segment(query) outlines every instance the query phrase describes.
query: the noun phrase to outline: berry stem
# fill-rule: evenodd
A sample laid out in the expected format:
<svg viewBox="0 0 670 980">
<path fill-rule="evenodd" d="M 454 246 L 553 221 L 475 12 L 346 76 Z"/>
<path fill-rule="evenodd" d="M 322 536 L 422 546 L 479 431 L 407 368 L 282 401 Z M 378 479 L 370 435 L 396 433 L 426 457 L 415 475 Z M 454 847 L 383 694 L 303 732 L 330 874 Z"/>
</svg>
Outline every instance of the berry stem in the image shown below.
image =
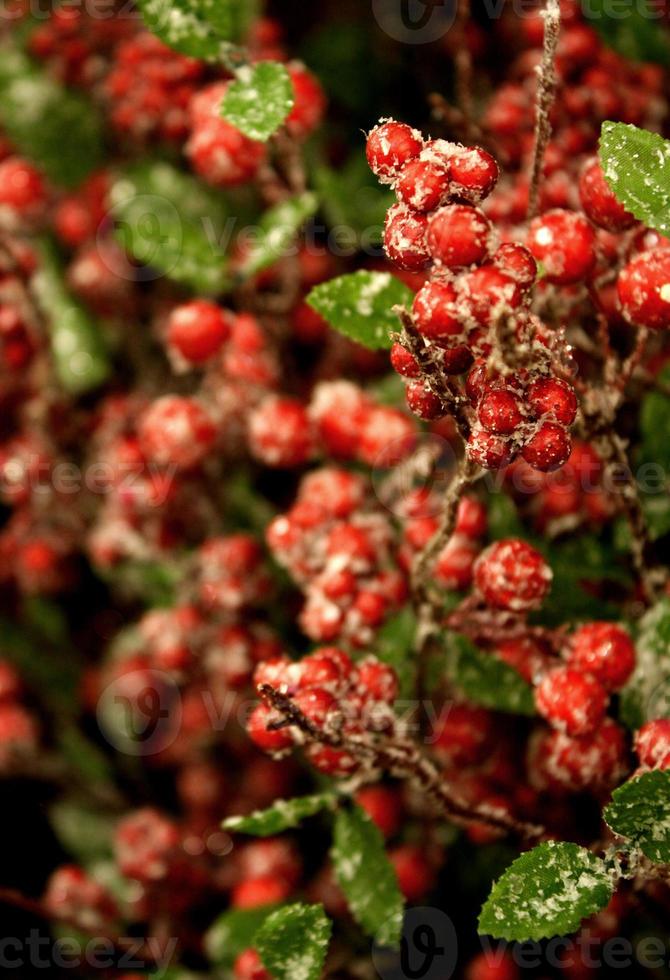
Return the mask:
<svg viewBox="0 0 670 980">
<path fill-rule="evenodd" d="M 542 59 L 538 71 L 538 85 L 537 90 L 534 147 L 531 170 L 527 219 L 533 219 L 538 214 L 540 183 L 543 169 L 545 152 L 551 135 L 550 113 L 555 98 L 557 86 L 557 76 L 555 66 L 555 60 L 560 31 L 560 9 L 559 0 L 547 0 L 544 12 L 544 38 Z"/>
</svg>

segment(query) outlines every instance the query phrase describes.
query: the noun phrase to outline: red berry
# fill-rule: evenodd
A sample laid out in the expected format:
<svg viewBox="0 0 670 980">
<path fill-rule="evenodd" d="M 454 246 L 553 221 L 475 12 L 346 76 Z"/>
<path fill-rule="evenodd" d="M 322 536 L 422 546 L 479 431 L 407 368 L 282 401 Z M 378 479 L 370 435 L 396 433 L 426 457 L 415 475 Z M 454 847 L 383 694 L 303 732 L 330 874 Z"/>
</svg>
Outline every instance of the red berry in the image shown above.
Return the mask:
<svg viewBox="0 0 670 980">
<path fill-rule="evenodd" d="M 585 165 L 580 178 L 579 187 L 580 201 L 585 212 L 594 224 L 613 232 L 621 231 L 633 225 L 636 219 L 633 215 L 626 211 L 624 206 L 617 198 L 607 182 L 598 158 L 593 156 Z"/>
<path fill-rule="evenodd" d="M 423 214 L 414 211 L 402 204 L 395 204 L 387 212 L 384 231 L 384 248 L 389 259 L 401 269 L 412 271 L 418 271 L 426 267 L 430 260 L 426 242 L 427 219 Z"/>
<path fill-rule="evenodd" d="M 219 350 L 230 334 L 229 316 L 217 304 L 207 300 L 196 299 L 175 308 L 169 317 L 167 329 L 167 340 L 169 345 L 188 361 L 195 364 L 203 363 L 215 354 Z"/>
<path fill-rule="evenodd" d="M 466 448 L 468 457 L 474 462 L 487 469 L 498 469 L 510 463 L 514 455 L 514 449 L 510 440 L 488 432 L 481 428 L 474 428 L 469 437 Z"/>
<path fill-rule="evenodd" d="M 515 669 L 527 682 L 533 683 L 538 675 L 547 666 L 547 658 L 546 651 L 534 640 L 530 637 L 521 637 L 502 641 L 495 646 L 495 654 L 504 662 Z"/>
<path fill-rule="evenodd" d="M 490 194 L 499 178 L 499 168 L 494 158 L 486 151 L 478 147 L 460 147 L 450 156 L 449 165 L 449 171 L 453 186 L 453 193 L 474 203 L 478 203 Z"/>
<path fill-rule="evenodd" d="M 475 583 L 479 591 L 490 606 L 517 612 L 525 612 L 539 607 L 550 588 L 552 577 L 551 570 L 538 551 L 520 539 L 504 539 L 489 546 L 477 560 L 474 573 Z"/>
<path fill-rule="evenodd" d="M 449 172 L 446 166 L 433 159 L 426 160 L 416 159 L 409 162 L 402 168 L 395 185 L 395 190 L 399 201 L 417 211 L 424 212 L 429 212 L 434 210 L 449 197 Z"/>
<path fill-rule="evenodd" d="M 634 747 L 641 765 L 651 768 L 659 767 L 670 754 L 670 719 L 657 719 L 646 723 L 635 734 Z"/>
<path fill-rule="evenodd" d="M 166 877 L 180 840 L 180 835 L 176 824 L 152 807 L 145 807 L 123 818 L 118 824 L 114 838 L 114 851 L 116 862 L 122 874 L 140 881 L 154 881 Z"/>
<path fill-rule="evenodd" d="M 624 730 L 612 719 L 605 717 L 597 731 L 585 736 L 574 737 L 557 730 L 545 733 L 536 747 L 536 764 L 540 770 L 540 775 L 572 791 L 608 789 L 618 784 L 628 770 L 626 740 Z"/>
<path fill-rule="evenodd" d="M 233 966 L 233 975 L 236 980 L 272 980 L 271 976 L 264 968 L 259 955 L 255 949 L 249 948 L 241 953 L 236 959 Z"/>
<path fill-rule="evenodd" d="M 478 209 L 464 205 L 448 205 L 438 210 L 429 220 L 426 237 L 427 248 L 430 254 L 437 262 L 451 269 L 463 268 L 484 261 L 489 253 L 491 226 L 485 215 Z"/>
<path fill-rule="evenodd" d="M 545 272 L 544 278 L 549 282 L 562 285 L 583 281 L 591 271 L 596 260 L 595 243 L 595 234 L 590 224 L 582 215 L 562 209 L 554 209 L 537 217 L 531 222 L 529 230 L 528 247 L 537 261 L 542 262 Z"/>
<path fill-rule="evenodd" d="M 464 590 L 471 584 L 473 566 L 479 549 L 470 539 L 461 534 L 455 533 L 442 550 L 435 563 L 434 572 L 435 577 L 445 588 L 457 590 Z"/>
<path fill-rule="evenodd" d="M 605 622 L 586 623 L 577 629 L 571 637 L 567 661 L 571 667 L 588 672 L 597 678 L 608 691 L 616 691 L 623 687 L 629 678 L 635 666 L 636 658 L 635 647 L 627 631 L 617 625 Z"/>
<path fill-rule="evenodd" d="M 487 513 L 486 508 L 480 501 L 473 497 L 466 496 L 461 499 L 457 510 L 456 525 L 455 529 L 456 533 L 462 534 L 472 538 L 477 538 L 481 537 L 486 533 L 487 527 Z"/>
<path fill-rule="evenodd" d="M 525 461 L 535 468 L 543 472 L 549 472 L 559 468 L 568 460 L 571 450 L 571 442 L 570 435 L 563 426 L 552 422 L 543 422 L 522 450 L 522 455 Z"/>
<path fill-rule="evenodd" d="M 405 124 L 387 120 L 374 127 L 367 137 L 366 154 L 369 166 L 382 183 L 392 183 L 396 178 L 403 165 L 419 155 L 423 147 L 423 140 L 420 133 Z"/>
<path fill-rule="evenodd" d="M 313 744 L 308 747 L 305 753 L 312 765 L 319 771 L 325 774 L 342 777 L 349 776 L 358 769 L 358 763 L 348 752 L 324 745 Z"/>
<path fill-rule="evenodd" d="M 527 394 L 528 402 L 532 412 L 539 417 L 550 416 L 563 425 L 570 425 L 575 419 L 577 408 L 577 400 L 573 388 L 563 380 L 555 378 L 540 378 L 530 384 Z"/>
<path fill-rule="evenodd" d="M 294 105 L 286 120 L 285 124 L 294 138 L 302 140 L 308 136 L 318 127 L 326 108 L 326 97 L 320 82 L 301 62 L 291 62 L 286 66 L 293 85 Z"/>
<path fill-rule="evenodd" d="M 393 344 L 390 355 L 391 363 L 395 371 L 403 377 L 412 378 L 420 377 L 421 369 L 418 363 L 412 354 L 398 342 Z"/>
<path fill-rule="evenodd" d="M 191 468 L 201 462 L 213 445 L 216 435 L 216 428 L 212 419 L 197 399 L 175 395 L 165 395 L 152 403 L 145 411 L 140 419 L 138 434 L 142 451 L 148 459 L 162 466 L 173 466 L 179 469 Z"/>
<path fill-rule="evenodd" d="M 469 348 L 464 344 L 451 348 L 445 349 L 442 354 L 442 365 L 443 371 L 447 374 L 461 374 L 471 367 L 473 360 L 473 355 Z"/>
<path fill-rule="evenodd" d="M 0 162 L 0 208 L 9 210 L 20 216 L 26 215 L 39 210 L 46 200 L 46 192 L 43 180 L 38 171 L 27 161 L 14 155 Z"/>
<path fill-rule="evenodd" d="M 417 902 L 431 890 L 435 881 L 435 873 L 426 855 L 420 847 L 408 843 L 392 850 L 388 855 L 395 871 L 400 889 L 405 898 L 409 902 Z"/>
<path fill-rule="evenodd" d="M 249 443 L 252 454 L 268 466 L 279 467 L 293 467 L 302 465 L 308 460 L 313 450 L 313 442 L 311 428 L 307 411 L 301 402 L 294 398 L 270 395 L 250 414 L 248 426 Z"/>
<path fill-rule="evenodd" d="M 456 290 L 450 283 L 439 281 L 433 281 L 425 284 L 416 295 L 413 304 L 413 311 L 418 331 L 427 338 L 436 341 L 461 335 L 463 331 L 463 325 L 459 317 L 456 305 L 458 297 Z"/>
<path fill-rule="evenodd" d="M 505 435 L 512 434 L 521 422 L 523 417 L 518 398 L 511 389 L 501 388 L 494 388 L 484 393 L 479 403 L 477 411 L 479 422 L 490 433 Z"/>
<path fill-rule="evenodd" d="M 568 666 L 560 666 L 549 672 L 536 688 L 536 703 L 539 713 L 549 721 L 552 726 L 572 736 L 581 736 L 591 733 L 599 726 L 604 716 L 607 704 L 607 692 L 599 680 L 590 674 Z"/>
<path fill-rule="evenodd" d="M 517 309 L 521 304 L 523 297 L 521 288 L 516 280 L 493 265 L 485 265 L 467 272 L 459 281 L 459 297 L 468 314 L 484 327 L 494 324 L 503 316 Z"/>
<path fill-rule="evenodd" d="M 273 874 L 247 879 L 239 883 L 233 890 L 231 894 L 231 905 L 238 909 L 250 909 L 282 902 L 287 898 L 291 891 L 291 887 L 287 882 Z"/>
<path fill-rule="evenodd" d="M 323 688 L 311 688 L 298 691 L 294 697 L 294 702 L 296 706 L 305 716 L 309 721 L 321 728 L 324 726 L 329 716 L 337 707 L 336 700 L 331 693 Z"/>
<path fill-rule="evenodd" d="M 294 741 L 289 729 L 283 728 L 276 730 L 268 730 L 268 724 L 279 720 L 279 716 L 264 704 L 260 704 L 254 710 L 247 721 L 247 728 L 249 736 L 258 747 L 268 752 L 278 752 L 293 746 Z"/>
<path fill-rule="evenodd" d="M 503 272 L 519 283 L 522 288 L 528 287 L 535 281 L 537 274 L 537 264 L 531 252 L 524 246 L 518 243 L 505 243 L 500 246 L 494 255 L 492 261 Z"/>
<path fill-rule="evenodd" d="M 400 830 L 401 818 L 401 807 L 398 791 L 387 786 L 378 785 L 365 787 L 358 791 L 355 797 L 357 804 L 363 808 L 385 837 L 391 837 Z"/>
<path fill-rule="evenodd" d="M 456 766 L 468 766 L 481 762 L 491 747 L 495 734 L 493 715 L 485 708 L 465 703 L 452 703 L 446 705 L 436 723 L 436 728 L 432 734 L 434 747 L 441 757 L 450 764 Z"/>
<path fill-rule="evenodd" d="M 645 326 L 655 330 L 667 329 L 670 325 L 670 250 L 666 248 L 658 248 L 637 254 L 620 272 L 617 283 L 617 292 L 622 313 L 629 322 L 638 326 Z"/>
<path fill-rule="evenodd" d="M 15 667 L 8 660 L 0 660 L 0 702 L 10 702 L 14 701 L 20 696 L 23 687 L 21 679 Z"/>
<path fill-rule="evenodd" d="M 232 186 L 252 180 L 266 154 L 266 146 L 245 136 L 221 116 L 220 109 L 230 81 L 217 81 L 199 91 L 192 100 L 190 107 L 192 131 L 185 149 L 195 171 L 210 183 L 220 186 Z"/>
<path fill-rule="evenodd" d="M 441 418 L 445 415 L 445 410 L 440 398 L 431 391 L 423 381 L 414 381 L 407 385 L 406 392 L 407 407 L 419 417 L 425 420 L 433 420 Z"/>
<path fill-rule="evenodd" d="M 398 678 L 393 668 L 371 657 L 361 662 L 358 666 L 358 677 L 356 687 L 366 699 L 392 704 L 398 696 L 399 688 Z"/>
</svg>

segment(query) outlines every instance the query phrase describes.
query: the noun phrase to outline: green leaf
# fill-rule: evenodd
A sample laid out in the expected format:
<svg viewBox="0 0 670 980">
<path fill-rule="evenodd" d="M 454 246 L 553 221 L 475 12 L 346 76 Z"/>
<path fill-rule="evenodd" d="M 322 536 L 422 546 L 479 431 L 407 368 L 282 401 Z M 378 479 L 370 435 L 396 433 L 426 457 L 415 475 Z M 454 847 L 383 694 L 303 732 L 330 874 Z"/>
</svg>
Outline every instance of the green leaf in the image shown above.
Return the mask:
<svg viewBox="0 0 670 980">
<path fill-rule="evenodd" d="M 381 245 L 386 212 L 395 199 L 392 191 L 380 186 L 369 168 L 364 152 L 353 153 L 344 166 L 336 170 L 324 164 L 317 165 L 312 172 L 313 182 L 321 200 L 323 213 L 331 229 L 337 232 L 337 244 L 339 249 L 354 251 L 364 248 Z M 346 230 L 351 231 L 351 240 L 346 239 Z"/>
<path fill-rule="evenodd" d="M 332 931 L 332 924 L 325 914 L 322 905 L 295 904 L 271 913 L 254 937 L 253 944 L 259 954 L 264 965 L 275 980 L 320 980 Z"/>
<path fill-rule="evenodd" d="M 24 54 L 10 47 L 2 46 L 0 50 L 0 124 L 12 143 L 20 153 L 30 159 L 54 182 L 65 187 L 75 187 L 101 164 L 103 156 L 102 128 L 100 116 L 90 101 L 80 94 L 64 88 L 53 76 L 40 72 Z"/>
<path fill-rule="evenodd" d="M 662 499 L 667 500 L 667 491 L 665 487 L 665 478 L 670 466 L 670 442 L 666 434 L 670 429 L 670 399 L 660 391 L 649 391 L 642 399 L 639 418 L 640 434 L 640 445 L 639 452 L 641 465 L 640 482 L 646 485 L 649 477 L 654 475 L 654 466 L 660 477 L 658 489 L 662 490 Z M 670 379 L 670 372 L 665 368 L 658 377 L 667 384 Z M 645 464 L 649 465 L 649 470 L 644 469 Z"/>
<path fill-rule="evenodd" d="M 479 920 L 479 932 L 501 939 L 521 941 L 534 940 L 572 933 L 578 929 L 582 920 L 603 908 L 609 901 L 613 892 L 613 882 L 604 861 L 584 848 L 573 843 L 549 841 L 521 855 L 513 863 L 496 883 L 483 907 Z"/>
<path fill-rule="evenodd" d="M 359 806 L 349 810 L 341 810 L 336 814 L 331 855 L 335 874 L 354 918 L 366 933 L 382 946 L 398 946 L 402 932 L 403 902 L 395 872 L 385 852 L 383 838 L 378 828 Z"/>
<path fill-rule="evenodd" d="M 392 308 L 397 305 L 412 305 L 413 292 L 399 280 L 386 272 L 360 270 L 318 285 L 308 294 L 307 301 L 312 308 L 329 322 L 331 326 L 351 339 L 372 349 L 389 349 L 392 345 L 391 333 L 399 330 L 399 321 Z"/>
<path fill-rule="evenodd" d="M 634 672 L 620 696 L 620 718 L 631 730 L 636 730 L 649 720 L 670 717 L 670 599 L 664 598 L 648 611 L 639 622 L 636 643 L 636 664 Z"/>
<path fill-rule="evenodd" d="M 250 65 L 246 65 L 237 71 L 235 81 L 231 83 L 225 95 L 222 106 L 222 116 L 240 131 L 251 139 L 264 142 L 277 131 L 294 106 L 294 92 L 291 78 L 285 66 L 279 62 L 267 61 Z"/>
<path fill-rule="evenodd" d="M 225 291 L 229 284 L 226 270 L 225 243 L 226 208 L 222 196 L 208 189 L 195 178 L 180 172 L 169 164 L 160 162 L 140 165 L 127 171 L 113 186 L 110 193 L 110 218 L 114 223 L 115 236 L 127 252 L 149 269 L 139 273 L 142 279 L 157 278 L 160 273 L 201 293 L 215 294 Z"/>
<path fill-rule="evenodd" d="M 204 943 L 205 952 L 212 963 L 224 967 L 230 967 L 239 954 L 253 945 L 255 935 L 269 915 L 280 907 L 275 903 L 247 909 L 233 908 L 221 914 L 205 934 Z"/>
<path fill-rule="evenodd" d="M 621 13 L 605 0 L 591 0 L 592 5 L 586 15 L 593 27 L 608 46 L 627 59 L 640 62 L 653 62 L 666 66 L 670 57 L 670 35 L 664 23 L 658 19 L 660 11 L 654 16 L 653 8 L 641 8 L 636 4 L 628 4 Z"/>
<path fill-rule="evenodd" d="M 252 277 L 286 255 L 292 247 L 297 233 L 305 222 L 316 213 L 318 202 L 317 196 L 309 191 L 280 203 L 264 213 L 248 245 L 248 250 L 245 258 L 238 268 L 239 275 L 243 278 Z"/>
<path fill-rule="evenodd" d="M 112 852 L 112 840 L 116 822 L 114 818 L 83 806 L 71 800 L 65 799 L 52 805 L 49 812 L 50 822 L 59 841 L 66 851 L 73 855 L 80 864 L 87 866 L 93 861 L 111 858 Z"/>
<path fill-rule="evenodd" d="M 214 60 L 226 57 L 231 45 L 244 39 L 249 26 L 255 17 L 258 4 L 255 0 L 159 0 L 137 0 L 146 26 L 168 46 L 186 55 L 207 60 Z"/>
<path fill-rule="evenodd" d="M 416 630 L 416 619 L 410 608 L 405 608 L 398 614 L 387 621 L 379 632 L 377 638 L 376 653 L 379 659 L 393 668 L 398 676 L 400 687 L 399 699 L 407 699 L 414 696 L 416 685 L 416 658 L 414 653 Z"/>
<path fill-rule="evenodd" d="M 631 839 L 650 860 L 659 863 L 670 863 L 670 771 L 654 770 L 633 778 L 614 791 L 611 804 L 604 809 L 604 818 L 612 830 L 620 836 Z"/>
<path fill-rule="evenodd" d="M 58 379 L 65 390 L 72 395 L 82 394 L 101 385 L 110 376 L 111 366 L 105 345 L 97 325 L 82 306 L 70 295 L 65 284 L 62 270 L 54 249 L 46 240 L 40 247 L 40 266 L 33 279 L 33 286 L 38 304 L 47 322 L 53 360 Z"/>
<path fill-rule="evenodd" d="M 488 708 L 509 713 L 531 716 L 536 715 L 533 689 L 514 669 L 491 653 L 479 650 L 465 636 L 454 635 L 448 638 L 448 672 L 452 681 L 470 701 Z"/>
<path fill-rule="evenodd" d="M 324 793 L 309 796 L 299 797 L 289 800 L 278 800 L 269 808 L 263 811 L 257 811 L 248 816 L 231 817 L 222 822 L 225 830 L 249 834 L 262 837 L 271 836 L 298 826 L 303 820 L 316 814 L 322 810 L 333 806 L 336 798 L 334 794 Z"/>
<path fill-rule="evenodd" d="M 632 214 L 646 225 L 666 235 L 670 235 L 670 143 L 657 133 L 652 133 L 629 124 L 606 121 L 602 126 L 599 148 L 600 160 L 607 183 L 618 198 Z"/>
</svg>

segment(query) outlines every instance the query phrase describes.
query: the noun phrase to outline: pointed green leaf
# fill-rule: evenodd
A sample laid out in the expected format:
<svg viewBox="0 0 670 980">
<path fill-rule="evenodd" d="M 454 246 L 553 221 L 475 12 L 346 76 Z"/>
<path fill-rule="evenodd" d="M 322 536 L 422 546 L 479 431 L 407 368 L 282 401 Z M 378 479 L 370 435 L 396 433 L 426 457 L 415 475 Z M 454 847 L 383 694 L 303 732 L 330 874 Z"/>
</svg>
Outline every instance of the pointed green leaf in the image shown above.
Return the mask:
<svg viewBox="0 0 670 980">
<path fill-rule="evenodd" d="M 620 718 L 633 731 L 649 720 L 670 717 L 670 600 L 662 599 L 645 614 L 639 622 L 636 643 L 636 664 L 633 674 L 620 696 Z"/>
<path fill-rule="evenodd" d="M 398 946 L 401 936 L 403 912 L 403 899 L 399 889 L 396 874 L 385 852 L 382 835 L 377 827 L 359 806 L 349 810 L 339 810 L 335 819 L 333 847 L 331 853 L 335 874 L 354 918 L 366 933 L 382 946 Z"/>
<path fill-rule="evenodd" d="M 501 939 L 521 941 L 534 940 L 568 934 L 577 930 L 584 919 L 605 907 L 613 894 L 613 883 L 609 870 L 602 859 L 574 843 L 549 841 L 521 855 L 504 873 L 494 886 L 480 914 L 478 931 Z"/>
<path fill-rule="evenodd" d="M 333 806 L 336 798 L 334 794 L 325 793 L 286 800 L 276 800 L 270 808 L 263 811 L 257 811 L 248 816 L 230 817 L 223 822 L 224 829 L 235 832 L 245 833 L 262 837 L 271 836 L 297 826 L 305 819 L 314 815 L 326 808 Z"/>
<path fill-rule="evenodd" d="M 329 322 L 331 326 L 351 339 L 372 349 L 389 349 L 392 345 L 391 333 L 400 329 L 399 321 L 392 308 L 397 305 L 410 306 L 413 299 L 413 292 L 398 279 L 386 272 L 361 270 L 318 285 L 307 295 L 307 301 L 312 308 Z"/>
<path fill-rule="evenodd" d="M 606 0 L 591 0 L 589 11 L 586 15 L 593 28 L 607 45 L 627 59 L 640 62 L 653 62 L 666 66 L 670 57 L 670 34 L 663 20 L 658 20 L 662 15 L 661 11 L 650 7 L 642 7 L 632 3 L 621 8 L 621 12 Z"/>
<path fill-rule="evenodd" d="M 243 40 L 247 30 L 257 11 L 257 0 L 139 0 L 140 11 L 147 27 L 168 46 L 188 56 L 210 60 L 221 58 L 230 44 Z"/>
<path fill-rule="evenodd" d="M 411 609 L 405 608 L 398 614 L 385 622 L 378 634 L 376 652 L 379 659 L 393 668 L 398 677 L 400 688 L 399 696 L 402 700 L 414 697 L 416 682 L 416 659 L 415 652 L 416 618 Z"/>
<path fill-rule="evenodd" d="M 220 915 L 205 934 L 204 943 L 205 952 L 212 963 L 224 967 L 230 967 L 239 954 L 253 945 L 254 936 L 269 916 L 279 908 L 275 903 L 258 907 L 245 909 L 233 908 Z"/>
<path fill-rule="evenodd" d="M 633 840 L 649 859 L 658 863 L 670 864 L 670 773 L 666 770 L 655 770 L 643 774 L 630 780 L 614 791 L 611 802 L 604 811 L 604 817 L 607 823 L 617 835 Z"/>
<path fill-rule="evenodd" d="M 266 968 L 275 980 L 320 980 L 332 931 L 332 924 L 325 914 L 322 905 L 295 904 L 271 913 L 254 937 L 253 944 Z"/>
<path fill-rule="evenodd" d="M 65 187 L 75 187 L 101 164 L 103 149 L 102 125 L 99 113 L 85 96 L 67 89 L 52 76 L 42 72 L 24 55 L 15 49 L 2 46 L 0 50 L 0 124 L 16 149 L 32 161 L 54 182 Z"/>
<path fill-rule="evenodd" d="M 602 126 L 599 148 L 600 161 L 607 182 L 616 196 L 632 214 L 646 225 L 666 235 L 670 235 L 670 142 L 659 135 L 628 124 L 605 121 Z"/>
<path fill-rule="evenodd" d="M 221 196 L 204 187 L 197 179 L 181 172 L 167 163 L 150 163 L 131 168 L 117 180 L 110 192 L 111 207 L 109 217 L 113 221 L 116 238 L 127 252 L 146 267 L 138 273 L 141 279 L 157 278 L 162 274 L 201 293 L 215 294 L 225 291 L 229 284 L 226 270 L 227 262 L 224 249 L 226 211 Z"/>
<path fill-rule="evenodd" d="M 266 61 L 250 65 L 246 65 L 237 71 L 235 81 L 231 83 L 225 95 L 222 106 L 222 116 L 241 132 L 251 139 L 259 141 L 265 141 L 276 132 L 293 108 L 294 102 L 294 93 L 291 78 L 285 66 L 278 62 Z"/>
<path fill-rule="evenodd" d="M 294 245 L 295 236 L 305 222 L 316 213 L 318 205 L 318 199 L 312 192 L 306 192 L 282 202 L 264 213 L 249 242 L 245 259 L 238 268 L 239 275 L 244 278 L 251 277 L 271 265 L 286 254 Z"/>
<path fill-rule="evenodd" d="M 529 716 L 536 715 L 533 689 L 520 675 L 517 671 L 491 653 L 479 650 L 466 637 L 458 635 L 449 638 L 448 665 L 448 673 L 453 682 L 467 698 L 475 703 L 494 710 Z"/>
</svg>

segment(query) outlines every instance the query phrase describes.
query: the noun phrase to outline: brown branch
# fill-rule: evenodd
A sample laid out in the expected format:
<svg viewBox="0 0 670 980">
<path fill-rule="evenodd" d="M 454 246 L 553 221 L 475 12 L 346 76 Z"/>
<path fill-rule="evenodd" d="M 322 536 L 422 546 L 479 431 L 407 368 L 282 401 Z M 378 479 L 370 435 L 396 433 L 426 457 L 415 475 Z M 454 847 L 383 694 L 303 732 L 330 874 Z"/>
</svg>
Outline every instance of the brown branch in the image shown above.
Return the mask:
<svg viewBox="0 0 670 980">
<path fill-rule="evenodd" d="M 560 9 L 559 0 L 548 0 L 543 15 L 545 19 L 543 53 L 539 70 L 536 103 L 536 114 L 534 148 L 530 178 L 528 213 L 529 220 L 537 215 L 539 202 L 539 191 L 546 149 L 551 135 L 550 113 L 556 95 L 557 79 L 555 64 L 556 53 L 560 31 Z"/>
<path fill-rule="evenodd" d="M 420 787 L 423 792 L 447 818 L 459 824 L 484 823 L 494 829 L 528 838 L 536 838 L 542 835 L 543 828 L 517 820 L 492 808 L 468 805 L 454 796 L 435 763 L 424 754 L 416 743 L 395 733 L 376 737 L 370 732 L 359 735 L 344 735 L 341 731 L 320 729 L 301 712 L 289 696 L 264 683 L 258 690 L 265 701 L 283 717 L 284 723 L 298 729 L 308 741 L 327 745 L 347 752 L 363 765 L 409 781 Z"/>
</svg>

